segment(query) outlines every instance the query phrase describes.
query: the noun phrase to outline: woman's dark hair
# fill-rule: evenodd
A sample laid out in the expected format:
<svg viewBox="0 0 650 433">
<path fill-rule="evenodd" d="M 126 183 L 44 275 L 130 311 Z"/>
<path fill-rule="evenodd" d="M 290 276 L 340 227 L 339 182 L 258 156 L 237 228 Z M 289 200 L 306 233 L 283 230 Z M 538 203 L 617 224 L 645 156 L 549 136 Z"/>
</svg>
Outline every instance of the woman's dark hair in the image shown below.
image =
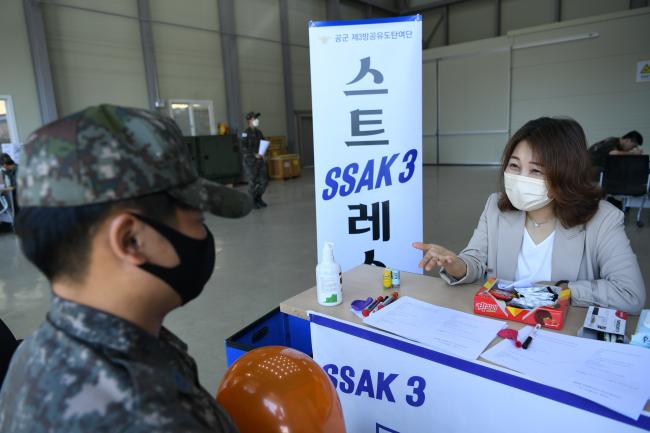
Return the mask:
<svg viewBox="0 0 650 433">
<path fill-rule="evenodd" d="M 643 144 L 643 137 L 638 131 L 634 130 L 629 132 L 622 137 L 624 139 L 629 139 L 633 141 L 639 145 L 639 146 Z"/>
<path fill-rule="evenodd" d="M 7 164 L 15 165 L 15 163 L 11 157 L 11 156 L 5 153 L 1 153 L 3 154 L 0 154 L 0 165 L 9 165 Z"/>
<path fill-rule="evenodd" d="M 73 207 L 24 207 L 16 216 L 15 227 L 16 233 L 20 240 L 23 253 L 50 281 L 60 277 L 65 277 L 73 281 L 80 281 L 84 278 L 90 256 L 92 242 L 98 226 L 115 210 L 133 209 L 152 219 L 163 222 L 174 221 L 176 207 L 186 207 L 165 193 L 157 193 L 141 197 L 115 202 Z"/>
<path fill-rule="evenodd" d="M 499 187 L 500 195 L 498 206 L 501 211 L 516 210 L 506 195 L 503 180 L 503 174 L 517 145 L 524 140 L 530 145 L 533 154 L 543 166 L 550 197 L 554 199 L 556 216 L 566 228 L 586 223 L 597 212 L 599 200 L 603 197 L 602 190 L 592 182 L 592 168 L 585 135 L 581 126 L 574 119 L 542 117 L 528 122 L 511 137 L 503 151 Z"/>
</svg>

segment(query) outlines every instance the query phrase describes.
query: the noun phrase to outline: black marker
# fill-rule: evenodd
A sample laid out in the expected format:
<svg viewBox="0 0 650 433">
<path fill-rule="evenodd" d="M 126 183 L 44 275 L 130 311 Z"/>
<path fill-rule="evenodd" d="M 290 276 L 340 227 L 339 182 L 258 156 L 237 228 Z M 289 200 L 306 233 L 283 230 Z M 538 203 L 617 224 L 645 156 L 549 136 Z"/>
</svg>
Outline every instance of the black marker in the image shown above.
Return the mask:
<svg viewBox="0 0 650 433">
<path fill-rule="evenodd" d="M 541 324 L 537 324 L 533 329 L 525 340 L 521 347 L 526 350 L 531 343 L 536 332 L 541 328 Z"/>
</svg>

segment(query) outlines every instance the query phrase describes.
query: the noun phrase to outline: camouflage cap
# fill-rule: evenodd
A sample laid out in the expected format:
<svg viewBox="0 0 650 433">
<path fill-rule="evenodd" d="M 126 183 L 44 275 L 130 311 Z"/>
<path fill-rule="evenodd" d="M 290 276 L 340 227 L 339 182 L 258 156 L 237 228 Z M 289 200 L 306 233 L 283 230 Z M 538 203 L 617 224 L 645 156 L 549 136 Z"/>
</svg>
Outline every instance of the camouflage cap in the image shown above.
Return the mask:
<svg viewBox="0 0 650 433">
<path fill-rule="evenodd" d="M 248 120 L 255 119 L 260 117 L 261 113 L 257 112 L 251 111 L 246 114 L 246 120 Z"/>
<path fill-rule="evenodd" d="M 169 118 L 148 110 L 107 105 L 100 105 L 85 109 L 41 127 L 29 137 L 23 149 L 22 164 L 18 176 L 18 201 L 21 207 L 66 207 L 112 202 L 164 191 L 189 206 L 221 216 L 234 218 L 246 215 L 252 208 L 252 199 L 246 194 L 199 177 L 194 166 L 181 132 L 175 122 Z"/>
</svg>

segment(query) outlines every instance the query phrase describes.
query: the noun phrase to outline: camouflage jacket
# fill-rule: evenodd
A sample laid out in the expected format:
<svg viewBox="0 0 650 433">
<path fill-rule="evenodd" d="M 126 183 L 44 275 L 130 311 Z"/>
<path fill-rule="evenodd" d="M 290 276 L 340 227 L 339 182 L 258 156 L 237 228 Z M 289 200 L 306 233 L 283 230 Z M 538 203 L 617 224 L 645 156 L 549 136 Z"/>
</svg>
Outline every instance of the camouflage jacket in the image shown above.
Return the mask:
<svg viewBox="0 0 650 433">
<path fill-rule="evenodd" d="M 253 156 L 259 152 L 260 140 L 265 139 L 260 129 L 254 128 L 249 127 L 241 133 L 241 152 L 243 157 L 249 156 Z"/>
<path fill-rule="evenodd" d="M 4 433 L 87 432 L 237 432 L 229 416 L 210 394 L 199 385 L 195 362 L 186 351 L 186 345 L 169 331 L 162 328 L 158 339 L 129 322 L 107 313 L 54 296 L 46 320 L 35 333 L 24 341 L 17 349 L 0 393 L 0 431 Z"/>
</svg>

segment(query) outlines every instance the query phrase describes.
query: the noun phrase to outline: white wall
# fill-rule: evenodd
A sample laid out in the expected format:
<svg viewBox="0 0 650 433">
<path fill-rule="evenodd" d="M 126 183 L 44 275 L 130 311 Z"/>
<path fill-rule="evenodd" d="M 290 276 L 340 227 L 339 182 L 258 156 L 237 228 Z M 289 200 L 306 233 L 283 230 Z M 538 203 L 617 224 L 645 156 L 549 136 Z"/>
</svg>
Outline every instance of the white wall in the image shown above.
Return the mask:
<svg viewBox="0 0 650 433">
<path fill-rule="evenodd" d="M 243 1 L 235 1 L 236 30 L 239 36 L 237 42 L 239 57 L 242 108 L 244 112 L 254 110 L 262 113 L 260 128 L 268 135 L 278 135 L 286 133 L 286 124 L 282 59 L 282 51 L 280 43 L 280 21 L 278 0 L 253 0 Z"/>
<path fill-rule="evenodd" d="M 161 99 L 184 99 L 209 100 L 213 102 L 215 123 L 227 120 L 227 109 L 225 93 L 225 83 L 219 27 L 218 4 L 213 0 L 192 0 L 192 7 L 188 8 L 186 3 L 173 0 L 156 0 L 150 1 L 154 50 L 159 84 L 159 91 Z"/>
<path fill-rule="evenodd" d="M 19 140 L 24 141 L 29 134 L 41 124 L 40 114 L 34 77 L 32 70 L 32 63 L 30 54 L 23 8 L 21 0 L 1 0 L 0 5 L 0 51 L 2 58 L 0 69 L 0 95 L 8 95 L 12 96 L 16 119 Z"/>
<path fill-rule="evenodd" d="M 137 17 L 136 2 L 129 0 L 116 0 L 109 2 L 98 0 L 58 0 L 58 4 L 96 9 L 129 16 L 114 16 L 42 3 L 46 34 L 58 111 L 61 117 L 94 104 L 109 103 L 146 108 L 148 103 L 138 23 L 137 19 L 127 17 Z"/>
<path fill-rule="evenodd" d="M 501 0 L 501 32 L 497 35 L 496 20 L 496 2 L 492 0 L 468 0 L 449 5 L 449 44 L 456 44 L 504 35 L 509 31 L 538 25 L 554 23 L 556 18 L 556 0 Z M 629 0 L 563 0 L 560 14 L 562 21 L 572 20 L 620 11 L 629 10 Z M 442 12 L 442 7 L 423 13 L 423 31 L 424 39 L 428 36 L 435 23 Z M 436 34 L 431 48 L 444 45 L 444 26 L 440 26 Z M 410 6 L 426 5 L 432 2 L 429 0 L 410 0 Z"/>
<path fill-rule="evenodd" d="M 650 58 L 650 7 L 510 32 L 507 36 L 424 51 L 424 159 L 426 163 L 497 163 L 508 136 L 527 121 L 544 115 L 573 117 L 583 125 L 590 144 L 607 136 L 619 136 L 635 128 L 646 137 L 650 137 L 650 83 L 635 83 L 636 62 Z M 435 64 L 438 68 L 439 105 L 426 99 L 436 93 L 425 83 L 435 81 Z M 591 34 L 599 35 L 593 38 L 555 42 Z M 432 135 L 437 118 L 438 122 L 439 144 Z M 460 130 L 465 134 L 445 135 Z M 489 134 L 479 133 L 491 129 Z M 494 133 L 501 129 L 507 133 Z"/>
<path fill-rule="evenodd" d="M 629 12 L 611 14 L 600 19 L 590 19 L 576 20 L 574 24 L 552 28 L 515 32 L 511 36 L 515 45 L 594 32 L 598 32 L 599 37 L 578 41 L 514 50 L 512 64 L 512 129 L 516 129 L 529 119 L 543 115 L 568 115 L 579 121 L 585 130 L 590 144 L 608 136 L 619 136 L 634 128 L 650 140 L 650 83 L 635 83 L 636 64 L 640 60 L 650 60 L 650 7 Z"/>
<path fill-rule="evenodd" d="M 434 133 L 458 129 L 454 122 L 462 124 L 461 130 L 503 129 L 503 110 L 511 114 L 513 128 L 531 116 L 555 110 L 580 117 L 589 127 L 590 138 L 617 133 L 644 122 L 637 120 L 647 113 L 641 101 L 644 87 L 628 82 L 628 69 L 617 67 L 644 56 L 642 41 L 647 40 L 647 13 L 637 10 L 630 12 L 644 23 L 634 28 L 609 23 L 618 20 L 580 20 L 549 27 L 529 28 L 554 21 L 556 0 L 502 0 L 501 30 L 510 34 L 496 39 L 494 0 L 470 0 L 449 5 L 449 40 L 454 45 L 424 51 L 424 161 L 486 162 L 493 161 L 503 138 L 495 134 L 475 135 L 466 139 L 450 136 L 441 138 L 439 147 Z M 57 105 L 61 115 L 101 102 L 147 107 L 147 94 L 137 18 L 136 0 L 49 0 L 43 7 Z M 222 62 L 217 0 L 151 0 L 152 27 L 161 98 L 166 99 L 208 99 L 214 102 L 215 122 L 226 119 L 224 67 Z M 267 135 L 286 135 L 286 122 L 279 12 L 279 0 L 235 0 L 235 13 L 243 114 L 252 109 L 262 112 L 262 128 Z M 0 68 L 0 94 L 13 94 L 21 138 L 40 123 L 21 0 L 1 0 L 3 22 L 1 42 L 13 60 Z M 308 38 L 308 20 L 326 20 L 326 0 L 288 0 L 289 34 L 294 109 L 311 110 Z M 505 49 L 515 42 L 602 27 L 600 39 L 593 41 L 525 50 L 515 50 L 512 59 L 512 96 L 503 88 L 504 74 L 510 73 L 510 56 L 492 56 L 483 51 Z M 629 0 L 562 0 L 563 20 L 628 9 Z M 342 19 L 385 17 L 388 13 L 347 0 L 340 1 Z M 440 8 L 423 13 L 423 37 L 428 37 L 444 11 Z M 472 60 L 440 60 L 441 92 L 436 96 L 436 59 L 479 52 L 484 54 Z M 605 114 L 603 100 L 615 105 L 622 115 L 611 118 Z M 444 44 L 444 24 L 434 34 L 431 47 Z M 446 109 L 436 124 L 435 105 L 438 96 Z M 61 6 L 95 9 L 117 15 L 109 15 Z M 510 111 L 503 107 L 505 97 L 514 106 Z M 431 3 L 427 0 L 410 0 L 410 5 Z M 601 97 L 593 88 L 608 89 Z M 382 0 L 386 6 L 393 6 L 393 0 Z M 477 151 L 478 142 L 489 144 Z"/>
</svg>

